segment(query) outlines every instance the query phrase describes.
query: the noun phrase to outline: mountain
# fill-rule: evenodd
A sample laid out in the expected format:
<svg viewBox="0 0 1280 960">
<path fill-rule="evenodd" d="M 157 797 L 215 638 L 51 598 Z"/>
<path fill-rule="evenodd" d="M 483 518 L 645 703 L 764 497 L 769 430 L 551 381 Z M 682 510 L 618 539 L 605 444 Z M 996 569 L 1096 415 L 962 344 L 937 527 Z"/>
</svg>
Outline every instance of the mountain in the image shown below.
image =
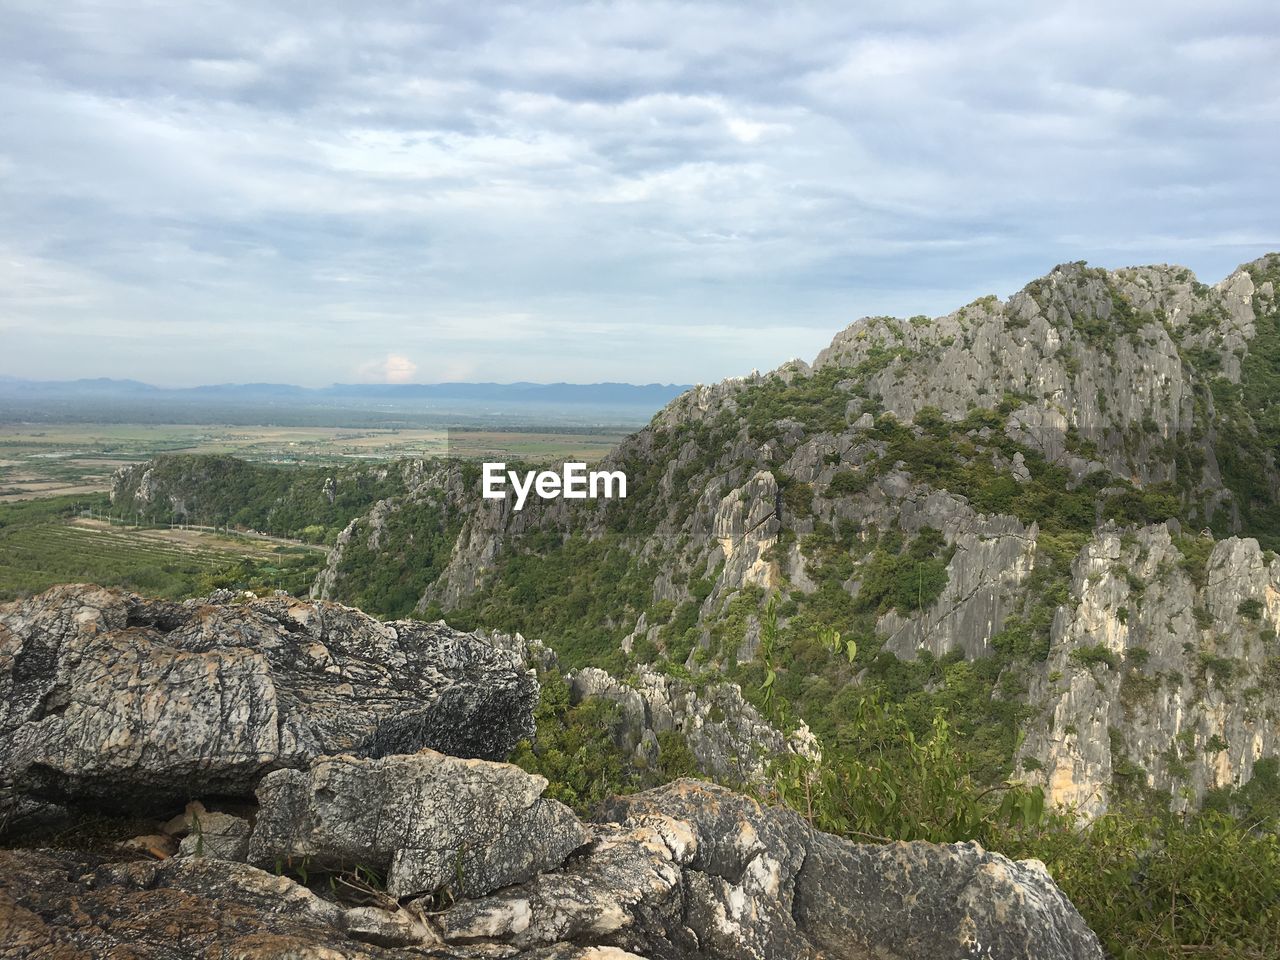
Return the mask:
<svg viewBox="0 0 1280 960">
<path fill-rule="evenodd" d="M 408 460 L 367 478 L 286 475 L 253 465 L 241 509 L 283 524 L 306 522 L 308 502 L 327 499 L 331 521 L 350 515 L 312 592 L 371 611 L 542 637 L 570 674 L 547 673 L 536 738 L 521 760 L 580 803 L 626 768 L 669 777 L 690 767 L 786 802 L 814 827 L 861 839 L 969 840 L 1045 863 L 1112 954 L 1151 958 L 1210 948 L 1223 957 L 1275 956 L 1276 829 L 1280 826 L 1280 520 L 1275 452 L 1280 433 L 1280 255 L 1271 254 L 1207 287 L 1181 267 L 1158 266 L 1106 271 L 1067 263 L 1007 299 L 983 298 L 941 318 L 867 318 L 840 332 L 816 360 L 684 392 L 614 450 L 603 465 L 630 477 L 626 500 L 483 500 L 475 464 Z M 230 465 L 164 457 L 120 473 L 113 495 L 120 508 L 164 512 L 215 495 Z M 500 901 L 484 917 L 506 916 L 525 902 Z"/>
<path fill-rule="evenodd" d="M 534 501 L 523 510 L 477 497 L 478 478 L 459 465 L 426 465 L 405 495 L 381 502 L 345 530 L 314 592 L 379 610 L 415 595 L 418 612 L 548 638 L 571 665 L 649 662 L 729 677 L 759 698 L 763 681 L 826 741 L 838 742 L 853 705 L 873 693 L 909 703 L 917 725 L 939 707 L 958 724 L 989 779 L 1014 775 L 1095 816 L 1116 796 L 1148 796 L 1177 809 L 1239 790 L 1280 751 L 1270 718 L 1280 710 L 1272 648 L 1280 621 L 1280 517 L 1273 450 L 1280 433 L 1279 257 L 1271 254 L 1209 287 L 1178 266 L 1103 271 L 1078 263 L 1061 266 L 1004 301 L 988 296 L 940 318 L 868 318 L 850 325 L 814 361 L 684 392 L 605 461 L 629 475 L 632 495 L 624 501 Z M 767 597 L 776 595 L 782 639 L 766 656 L 759 647 L 760 622 Z M 821 645 L 830 629 L 857 643 L 854 663 Z"/>
<path fill-rule="evenodd" d="M 520 401 L 539 403 L 574 403 L 620 405 L 664 404 L 689 387 L 670 384 L 638 384 L 607 382 L 582 384 L 566 383 L 539 383 L 451 382 L 428 384 L 338 384 L 317 388 L 271 383 L 230 383 L 183 387 L 159 387 L 133 380 L 99 378 L 62 381 L 37 381 L 11 377 L 0 377 L 0 396 L 133 396 L 140 395 L 194 399 L 204 397 L 231 398 L 247 401 L 286 398 L 308 399 L 317 402 L 336 398 L 410 400 L 425 399 L 478 401 L 483 402 Z"/>
</svg>

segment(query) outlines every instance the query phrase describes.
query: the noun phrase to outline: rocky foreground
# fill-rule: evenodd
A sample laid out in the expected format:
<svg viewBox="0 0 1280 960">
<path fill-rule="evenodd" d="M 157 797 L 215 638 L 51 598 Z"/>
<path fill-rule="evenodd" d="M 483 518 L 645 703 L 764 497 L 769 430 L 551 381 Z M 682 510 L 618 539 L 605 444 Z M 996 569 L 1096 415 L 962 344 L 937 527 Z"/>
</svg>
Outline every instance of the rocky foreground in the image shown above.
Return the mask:
<svg viewBox="0 0 1280 960">
<path fill-rule="evenodd" d="M 346 607 L 285 599 L 171 604 L 81 585 L 0 608 L 0 813 L 14 849 L 0 850 L 0 957 L 263 958 L 499 957 L 932 958 L 1102 958 L 1098 941 L 1038 862 L 1014 862 L 972 844 L 855 844 L 814 830 L 800 817 L 711 784 L 687 780 L 612 801 L 589 823 L 544 794 L 546 780 L 499 761 L 531 731 L 538 682 L 518 654 L 437 624 L 381 623 Z M 115 838 L 91 851 L 64 848 L 45 827 L 106 810 L 153 818 L 153 834 Z M 41 848 L 22 850 L 23 836 L 45 837 Z"/>
</svg>

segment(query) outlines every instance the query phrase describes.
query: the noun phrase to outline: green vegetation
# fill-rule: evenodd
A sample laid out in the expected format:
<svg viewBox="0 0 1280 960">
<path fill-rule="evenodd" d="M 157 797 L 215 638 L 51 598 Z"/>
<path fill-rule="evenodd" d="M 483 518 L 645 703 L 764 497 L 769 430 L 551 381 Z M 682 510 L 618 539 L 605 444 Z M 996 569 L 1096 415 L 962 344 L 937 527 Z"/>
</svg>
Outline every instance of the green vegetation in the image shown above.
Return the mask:
<svg viewBox="0 0 1280 960">
<path fill-rule="evenodd" d="M 851 717 L 846 738 L 836 747 L 826 744 L 820 764 L 791 755 L 775 765 L 771 798 L 787 803 L 821 829 L 862 841 L 915 839 L 943 842 L 974 839 L 1013 858 L 1039 858 L 1095 931 L 1111 955 L 1126 960 L 1158 960 L 1187 954 L 1232 960 L 1259 960 L 1280 955 L 1280 761 L 1263 761 L 1246 789 L 1218 796 L 1202 814 L 1185 817 L 1153 812 L 1149 805 L 1119 805 L 1085 826 L 1070 813 L 1046 810 L 1043 793 L 1010 782 L 991 786 L 973 774 L 978 762 L 941 713 L 936 713 L 926 734 L 920 737 L 904 707 L 869 697 Z"/>
<path fill-rule="evenodd" d="M 1242 601 L 1238 604 L 1237 611 L 1238 615 L 1245 619 L 1255 621 L 1260 620 L 1264 609 L 1263 604 L 1258 600 L 1253 598 L 1249 598 Z"/>
<path fill-rule="evenodd" d="M 541 699 L 535 713 L 537 731 L 534 743 L 522 740 L 510 759 L 527 771 L 545 776 L 550 784 L 546 795 L 569 805 L 584 816 L 589 816 L 601 802 L 613 795 L 633 792 L 683 777 L 697 775 L 697 767 L 682 734 L 671 730 L 659 735 L 658 767 L 648 770 L 636 767 L 633 755 L 619 746 L 615 738 L 619 721 L 616 704 L 592 697 L 573 704 L 568 685 L 557 671 L 541 671 Z"/>
<path fill-rule="evenodd" d="M 398 618 L 410 615 L 429 584 L 441 574 L 451 555 L 463 519 L 455 512 L 451 515 L 439 494 L 414 502 L 413 507 L 390 512 L 375 536 L 366 523 L 361 524 L 342 552 L 338 567 L 341 600 L 374 614 L 387 618 Z"/>
<path fill-rule="evenodd" d="M 782 432 L 781 420 L 788 419 L 798 421 L 809 433 L 838 431 L 845 426 L 844 406 L 831 402 L 835 384 L 847 376 L 848 372 L 836 367 L 825 367 L 812 376 L 794 375 L 787 379 L 773 373 L 744 391 L 738 399 L 738 406 L 753 439 L 766 440 L 780 436 Z"/>
<path fill-rule="evenodd" d="M 565 538 L 553 531 L 537 531 L 513 542 L 498 560 L 494 572 L 484 587 L 447 616 L 450 624 L 467 629 L 483 625 L 487 628 L 521 632 L 552 643 L 567 669 L 592 663 L 617 668 L 622 665 L 618 648 L 623 632 L 650 604 L 655 567 L 639 560 L 625 548 L 616 534 L 590 539 L 577 535 Z M 429 619 L 441 614 L 437 607 L 426 611 Z"/>
<path fill-rule="evenodd" d="M 1280 549 L 1280 500 L 1276 497 L 1277 475 L 1274 451 L 1280 447 L 1280 299 L 1265 300 L 1257 293 L 1253 300 L 1257 331 L 1243 359 L 1239 385 L 1218 377 L 1209 384 L 1215 413 L 1215 452 L 1225 486 L 1233 493 L 1241 527 L 1268 549 Z M 1280 257 L 1273 256 L 1249 268 L 1256 287 L 1268 282 L 1280 290 Z M 1215 535 L 1224 536 L 1234 532 L 1232 514 L 1223 510 L 1211 520 Z M 1202 408 L 1208 406 L 1207 400 L 1201 400 Z"/>
<path fill-rule="evenodd" d="M 249 529 L 284 537 L 331 544 L 351 519 L 366 512 L 375 502 L 407 492 L 402 468 L 367 464 L 347 467 L 291 467 L 252 463 L 229 456 L 199 456 L 173 455 L 158 457 L 144 468 L 135 466 L 118 489 L 113 511 L 124 519 L 157 523 L 181 522 L 228 528 Z M 151 492 L 149 498 L 140 495 L 144 475 Z"/>
<path fill-rule="evenodd" d="M 281 545 L 267 541 L 155 529 L 135 529 L 79 519 L 91 505 L 100 514 L 108 506 L 104 495 L 0 503 L 0 601 L 41 592 L 59 583 L 84 582 L 121 587 L 156 597 L 175 598 L 203 595 L 218 587 L 263 591 L 281 589 L 304 596 L 323 561 L 323 554 L 310 547 Z"/>
<path fill-rule="evenodd" d="M 903 552 L 895 553 L 885 547 L 901 538 L 885 537 L 863 566 L 861 587 L 854 605 L 861 610 L 882 613 L 892 609 L 907 613 L 926 608 L 939 598 L 947 582 L 947 567 L 955 548 L 946 546 L 940 531 L 927 527 L 922 529 Z"/>
<path fill-rule="evenodd" d="M 1087 668 L 1101 664 L 1113 670 L 1119 669 L 1119 659 L 1117 655 L 1102 643 L 1094 645 L 1082 647 L 1072 650 L 1069 656 L 1071 661 Z"/>
</svg>

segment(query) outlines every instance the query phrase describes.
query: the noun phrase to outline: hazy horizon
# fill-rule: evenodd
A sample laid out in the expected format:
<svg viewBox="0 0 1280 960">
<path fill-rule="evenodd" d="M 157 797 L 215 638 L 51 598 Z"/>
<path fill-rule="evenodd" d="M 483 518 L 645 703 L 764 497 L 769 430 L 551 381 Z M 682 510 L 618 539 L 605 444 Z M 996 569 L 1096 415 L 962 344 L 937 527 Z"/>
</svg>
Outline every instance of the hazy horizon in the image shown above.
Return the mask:
<svg viewBox="0 0 1280 960">
<path fill-rule="evenodd" d="M 1006 297 L 1058 263 L 1083 259 L 1103 267 L 1165 262 L 1184 264 L 1209 284 L 1280 244 L 1280 211 L 1272 170 L 1280 138 L 1280 41 L 1271 4 L 1087 3 L 1041 10 L 1006 1 L 965 8 L 929 2 L 873 11 L 820 2 L 784 6 L 725 3 L 343 5 L 332 1 L 287 8 L 232 0 L 191 8 L 118 2 L 0 0 L 0 107 L 7 121 L 0 157 L 0 373 L 44 380 L 107 376 L 168 384 L 282 382 L 312 387 L 351 382 L 711 382 L 813 355 L 861 315 L 940 315 L 987 293 Z"/>
<path fill-rule="evenodd" d="M 462 386 L 531 387 L 592 387 L 603 386 L 689 388 L 693 383 L 617 381 L 546 381 L 524 380 L 495 381 L 485 380 L 420 380 L 397 382 L 373 381 L 338 381 L 310 385 L 280 381 L 209 381 L 176 383 L 106 375 L 58 378 L 38 378 L 0 372 L 0 382 L 12 382 L 32 384 L 59 384 L 88 383 L 100 381 L 121 384 L 134 383 L 158 389 L 175 391 L 220 388 L 282 387 L 316 392 L 337 388 L 397 388 Z"/>
</svg>

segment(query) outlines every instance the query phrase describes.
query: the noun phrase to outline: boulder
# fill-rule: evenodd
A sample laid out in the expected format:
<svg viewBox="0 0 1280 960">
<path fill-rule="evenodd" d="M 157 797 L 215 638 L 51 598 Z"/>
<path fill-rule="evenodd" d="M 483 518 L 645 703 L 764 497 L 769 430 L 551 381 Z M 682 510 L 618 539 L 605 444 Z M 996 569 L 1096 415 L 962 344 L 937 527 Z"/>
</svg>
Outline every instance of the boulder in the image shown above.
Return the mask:
<svg viewBox="0 0 1280 960">
<path fill-rule="evenodd" d="M 659 816 L 627 826 L 604 826 L 584 856 L 573 858 L 562 870 L 540 875 L 526 884 L 452 906 L 439 917 L 445 942 L 503 944 L 527 950 L 565 940 L 624 946 L 647 956 L 658 944 L 665 947 L 653 955 L 697 955 L 697 937 L 683 925 L 684 868 L 696 852 L 696 839 L 686 824 Z"/>
<path fill-rule="evenodd" d="M 510 764 L 454 758 L 427 749 L 413 755 L 368 759 L 343 756 L 315 760 L 306 771 L 280 770 L 265 777 L 258 791 L 260 807 L 251 842 L 251 861 L 263 865 L 297 859 L 321 866 L 370 868 L 385 876 L 388 894 L 396 898 L 448 889 L 453 896 L 475 897 L 559 866 L 571 852 L 591 838 L 589 832 L 563 803 L 541 797 L 548 781 Z"/>
<path fill-rule="evenodd" d="M 233 603 L 148 601 L 121 591 L 81 585 L 57 587 L 39 596 L 0 607 L 0 795 L 93 801 L 131 811 L 181 803 L 194 796 L 250 796 L 266 771 L 304 767 L 315 756 L 343 753 L 374 757 L 431 747 L 465 757 L 505 758 L 520 739 L 531 736 L 538 685 L 516 655 L 442 625 L 403 621 L 385 623 L 338 604 L 277 597 Z"/>
</svg>

